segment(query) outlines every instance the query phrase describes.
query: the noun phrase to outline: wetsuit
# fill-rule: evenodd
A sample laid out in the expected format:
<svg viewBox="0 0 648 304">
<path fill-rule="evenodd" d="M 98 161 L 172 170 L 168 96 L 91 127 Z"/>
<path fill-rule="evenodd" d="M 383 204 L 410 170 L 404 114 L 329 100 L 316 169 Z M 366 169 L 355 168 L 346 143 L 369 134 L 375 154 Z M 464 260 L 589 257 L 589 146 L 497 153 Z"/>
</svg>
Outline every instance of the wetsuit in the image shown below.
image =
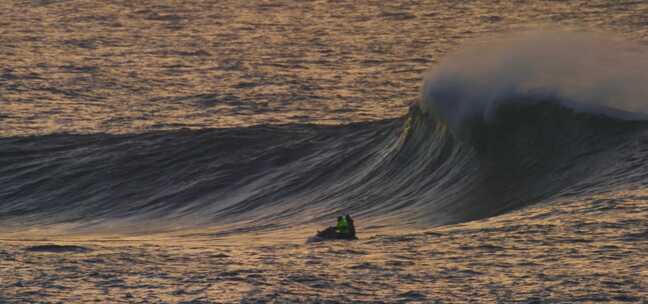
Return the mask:
<svg viewBox="0 0 648 304">
<path fill-rule="evenodd" d="M 339 234 L 345 235 L 345 236 L 349 235 L 349 225 L 346 219 L 347 218 L 341 217 L 337 219 L 339 220 L 338 221 L 336 227 L 336 232 Z"/>
</svg>

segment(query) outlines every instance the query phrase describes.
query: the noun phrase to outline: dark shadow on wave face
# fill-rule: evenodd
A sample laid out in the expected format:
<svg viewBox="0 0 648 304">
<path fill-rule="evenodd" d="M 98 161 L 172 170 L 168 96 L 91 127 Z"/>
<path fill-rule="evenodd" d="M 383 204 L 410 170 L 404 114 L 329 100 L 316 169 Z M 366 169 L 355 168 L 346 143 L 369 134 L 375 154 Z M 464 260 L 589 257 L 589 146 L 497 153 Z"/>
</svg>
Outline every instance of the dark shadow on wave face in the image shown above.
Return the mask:
<svg viewBox="0 0 648 304">
<path fill-rule="evenodd" d="M 0 223 L 19 227 L 63 223 L 75 223 L 81 230 L 98 223 L 131 218 L 146 219 L 167 218 L 169 223 L 183 216 L 194 217 L 203 223 L 218 224 L 215 220 L 223 220 L 231 217 L 242 216 L 286 197 L 312 192 L 312 188 L 323 183 L 323 179 L 354 148 L 361 155 L 368 139 L 375 138 L 375 134 L 399 124 L 397 119 L 338 126 L 301 125 L 297 124 L 220 129 L 160 131 L 136 134 L 88 134 L 84 135 L 66 134 L 0 138 L 0 195 Z M 267 178 L 274 175 L 283 178 Z"/>
<path fill-rule="evenodd" d="M 618 119 L 618 112 L 603 112 L 595 113 L 579 111 L 565 106 L 556 100 L 517 100 L 513 99 L 500 104 L 491 117 L 487 118 L 479 117 L 467 122 L 460 136 L 475 149 L 482 168 L 480 186 L 470 198 L 474 200 L 469 207 L 463 206 L 455 212 L 464 212 L 464 220 L 478 219 L 504 213 L 539 202 L 564 189 L 606 168 L 598 166 L 597 155 L 602 155 L 648 127 L 648 121 Z"/>
<path fill-rule="evenodd" d="M 481 118 L 475 118 L 467 123 L 466 134 L 470 142 L 475 148 L 482 159 L 496 163 L 500 166 L 506 166 L 511 170 L 528 170 L 528 164 L 532 161 L 548 161 L 572 156 L 594 147 L 609 143 L 623 134 L 648 127 L 648 121 L 626 120 L 613 117 L 610 111 L 596 114 L 578 111 L 562 105 L 557 101 L 549 100 L 522 101 L 518 102 L 514 99 L 502 103 L 496 110 L 493 116 L 487 119 Z"/>
</svg>

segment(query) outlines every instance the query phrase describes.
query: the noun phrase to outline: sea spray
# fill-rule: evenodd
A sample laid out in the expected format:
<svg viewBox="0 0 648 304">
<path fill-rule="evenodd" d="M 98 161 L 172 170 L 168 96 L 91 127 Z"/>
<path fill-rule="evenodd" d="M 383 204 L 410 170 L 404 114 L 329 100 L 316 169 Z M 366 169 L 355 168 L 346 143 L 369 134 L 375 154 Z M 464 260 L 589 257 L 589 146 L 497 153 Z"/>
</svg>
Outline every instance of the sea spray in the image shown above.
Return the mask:
<svg viewBox="0 0 648 304">
<path fill-rule="evenodd" d="M 580 111 L 603 112 L 636 120 L 638 113 L 648 113 L 648 48 L 639 44 L 612 38 L 603 34 L 564 32 L 529 32 L 516 34 L 484 43 L 475 43 L 448 57 L 426 74 L 423 87 L 421 107 L 447 123 L 456 131 L 468 120 L 491 120 L 500 103 L 511 101 L 534 102 L 552 100 Z"/>
</svg>

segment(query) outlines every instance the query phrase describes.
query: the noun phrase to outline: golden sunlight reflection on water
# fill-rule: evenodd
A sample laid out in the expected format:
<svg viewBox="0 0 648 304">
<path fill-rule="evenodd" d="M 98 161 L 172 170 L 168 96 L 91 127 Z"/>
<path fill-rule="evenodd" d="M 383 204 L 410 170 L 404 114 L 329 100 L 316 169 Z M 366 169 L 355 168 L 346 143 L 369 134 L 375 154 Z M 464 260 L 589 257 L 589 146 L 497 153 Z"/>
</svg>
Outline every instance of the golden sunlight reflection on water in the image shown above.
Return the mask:
<svg viewBox="0 0 648 304">
<path fill-rule="evenodd" d="M 648 37 L 643 17 L 648 11 L 648 4 L 640 2 L 627 4 L 596 1 L 570 1 L 545 3 L 518 1 L 514 4 L 507 2 L 478 1 L 461 3 L 392 1 L 388 2 L 319 1 L 315 2 L 275 1 L 271 3 L 251 1 L 162 1 L 148 2 L 113 1 L 107 2 L 81 1 L 34 1 L 24 5 L 5 0 L 0 5 L 2 11 L 0 57 L 0 136 L 61 132 L 88 133 L 98 132 L 125 133 L 164 129 L 244 126 L 258 124 L 306 123 L 333 124 L 389 118 L 405 114 L 408 104 L 418 99 L 422 73 L 463 40 L 515 29 L 537 28 L 540 23 L 568 28 L 593 28 L 612 31 L 639 41 Z"/>
</svg>

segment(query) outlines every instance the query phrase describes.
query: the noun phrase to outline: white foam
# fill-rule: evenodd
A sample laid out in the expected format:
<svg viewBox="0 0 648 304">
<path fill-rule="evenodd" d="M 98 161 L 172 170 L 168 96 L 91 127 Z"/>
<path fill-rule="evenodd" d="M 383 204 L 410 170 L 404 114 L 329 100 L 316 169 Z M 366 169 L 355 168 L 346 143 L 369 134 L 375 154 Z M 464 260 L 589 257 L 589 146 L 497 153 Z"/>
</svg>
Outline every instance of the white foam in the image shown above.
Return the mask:
<svg viewBox="0 0 648 304">
<path fill-rule="evenodd" d="M 642 45 L 613 38 L 608 35 L 588 33 L 562 32 L 529 32 L 514 34 L 485 43 L 474 43 L 451 55 L 427 73 L 423 88 L 422 108 L 435 114 L 455 128 L 470 116 L 481 115 L 487 120 L 498 103 L 516 97 L 548 95 L 567 102 L 568 106 L 581 110 L 598 111 L 608 108 L 637 113 L 648 113 L 648 48 Z"/>
</svg>

